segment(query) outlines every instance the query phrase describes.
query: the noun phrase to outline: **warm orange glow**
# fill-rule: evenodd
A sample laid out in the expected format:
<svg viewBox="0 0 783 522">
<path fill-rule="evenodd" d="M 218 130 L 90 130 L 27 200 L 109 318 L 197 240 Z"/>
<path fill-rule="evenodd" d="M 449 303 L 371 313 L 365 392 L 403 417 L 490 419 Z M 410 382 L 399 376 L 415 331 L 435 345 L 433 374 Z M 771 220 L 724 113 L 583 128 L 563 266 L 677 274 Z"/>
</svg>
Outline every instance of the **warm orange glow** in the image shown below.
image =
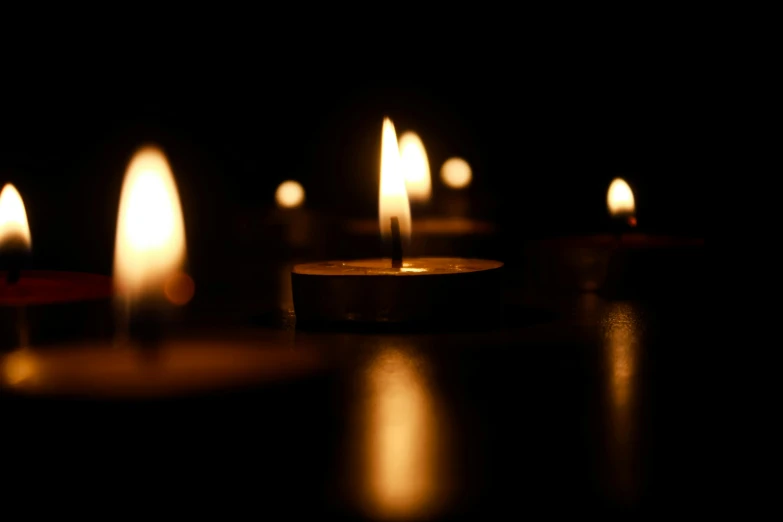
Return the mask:
<svg viewBox="0 0 783 522">
<path fill-rule="evenodd" d="M 633 193 L 629 185 L 622 178 L 616 178 L 611 182 L 607 195 L 607 203 L 609 211 L 612 216 L 633 215 L 635 211 L 635 202 Z"/>
<path fill-rule="evenodd" d="M 466 187 L 471 183 L 472 177 L 472 170 L 468 162 L 461 158 L 455 157 L 447 160 L 443 165 L 441 169 L 441 177 L 444 183 L 449 187 L 453 189 L 461 189 Z"/>
<path fill-rule="evenodd" d="M 638 309 L 633 304 L 617 302 L 608 306 L 603 319 L 605 346 L 608 370 L 609 404 L 609 423 L 610 427 L 609 448 L 610 468 L 617 493 L 632 499 L 638 485 L 637 408 L 636 392 L 641 354 L 640 336 L 642 324 Z"/>
<path fill-rule="evenodd" d="M 38 373 L 38 366 L 34 358 L 28 355 L 27 351 L 23 349 L 8 354 L 3 365 L 3 369 L 6 381 L 11 385 L 17 385 L 34 379 Z"/>
<path fill-rule="evenodd" d="M 381 234 L 384 239 L 391 239 L 391 217 L 398 217 L 401 235 L 404 241 L 410 241 L 411 224 L 410 208 L 405 181 L 401 167 L 401 159 L 394 125 L 389 118 L 385 118 L 383 123 L 381 154 L 379 204 L 379 217 Z"/>
<path fill-rule="evenodd" d="M 608 320 L 610 325 L 607 338 L 611 377 L 611 393 L 616 411 L 624 412 L 630 400 L 633 379 L 635 372 L 635 353 L 637 349 L 635 345 L 637 341 L 633 323 L 628 318 L 628 312 L 624 305 L 617 305 L 610 311 Z"/>
<path fill-rule="evenodd" d="M 301 184 L 296 181 L 288 180 L 280 184 L 275 193 L 275 198 L 278 206 L 284 208 L 295 208 L 300 206 L 304 202 L 305 196 L 304 190 Z"/>
<path fill-rule="evenodd" d="M 165 297 L 165 286 L 171 276 L 182 271 L 186 258 L 186 245 L 184 225 L 176 183 L 164 154 L 158 148 L 148 147 L 140 150 L 134 155 L 126 172 L 121 195 L 117 226 L 114 265 L 114 283 L 119 297 L 132 299 L 139 296 L 156 297 Z"/>
<path fill-rule="evenodd" d="M 180 306 L 188 303 L 192 298 L 195 292 L 195 283 L 189 275 L 183 272 L 177 272 L 168 277 L 164 286 L 164 292 L 167 299 L 172 303 Z"/>
<path fill-rule="evenodd" d="M 412 132 L 406 132 L 400 137 L 399 144 L 401 160 L 401 166 L 405 180 L 408 196 L 411 201 L 429 201 L 431 192 L 431 180 L 430 169 L 425 148 L 421 140 L 417 134 Z"/>
<path fill-rule="evenodd" d="M 18 191 L 11 183 L 5 185 L 0 193 L 0 246 L 7 245 L 11 243 L 18 243 L 18 247 L 28 250 L 31 248 L 31 237 L 26 212 L 23 201 Z"/>
<path fill-rule="evenodd" d="M 406 517 L 418 514 L 429 507 L 434 500 L 436 484 L 436 430 L 432 400 L 417 362 L 404 352 L 392 348 L 380 353 L 369 369 L 369 395 L 372 407 L 368 417 L 367 476 L 370 496 L 374 509 L 386 518 Z"/>
</svg>

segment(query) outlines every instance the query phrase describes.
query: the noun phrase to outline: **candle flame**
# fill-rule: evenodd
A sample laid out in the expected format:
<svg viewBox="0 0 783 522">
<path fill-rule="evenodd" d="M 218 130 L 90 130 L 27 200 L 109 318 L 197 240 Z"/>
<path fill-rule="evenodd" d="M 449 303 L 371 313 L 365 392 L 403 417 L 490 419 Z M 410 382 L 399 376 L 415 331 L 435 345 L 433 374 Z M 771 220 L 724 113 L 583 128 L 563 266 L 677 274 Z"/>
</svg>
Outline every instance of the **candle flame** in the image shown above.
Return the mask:
<svg viewBox="0 0 783 522">
<path fill-rule="evenodd" d="M 389 118 L 385 118 L 383 122 L 381 153 L 379 204 L 379 215 L 381 235 L 385 239 L 391 239 L 391 217 L 398 217 L 401 236 L 404 241 L 410 241 L 411 225 L 410 206 L 402 168 L 399 148 L 394 126 Z"/>
<path fill-rule="evenodd" d="M 470 183 L 472 179 L 472 170 L 468 162 L 458 157 L 454 157 L 447 160 L 443 165 L 441 169 L 441 176 L 444 183 L 449 187 L 453 189 L 461 189 L 467 187 Z"/>
<path fill-rule="evenodd" d="M 138 151 L 132 159 L 126 172 L 121 194 L 116 237 L 114 267 L 114 278 L 117 294 L 126 298 L 147 297 L 165 297 L 170 291 L 172 278 L 180 278 L 186 258 L 186 246 L 184 225 L 176 183 L 166 158 L 160 150 L 154 147 L 145 147 Z"/>
<path fill-rule="evenodd" d="M 15 187 L 11 184 L 7 183 L 0 193 L 0 247 L 11 246 L 29 251 L 31 247 L 31 237 L 25 207 L 21 196 Z"/>
<path fill-rule="evenodd" d="M 607 194 L 607 203 L 610 214 L 614 217 L 628 215 L 633 215 L 635 211 L 635 202 L 633 193 L 627 182 L 620 178 L 615 178 L 610 185 Z"/>
<path fill-rule="evenodd" d="M 275 198 L 278 206 L 282 208 L 295 208 L 301 206 L 305 198 L 305 191 L 301 184 L 293 180 L 288 180 L 280 184 L 277 189 L 275 194 Z"/>
<path fill-rule="evenodd" d="M 431 177 L 429 164 L 426 151 L 420 138 L 416 133 L 410 132 L 406 132 L 400 137 L 399 144 L 401 160 L 401 166 L 406 183 L 407 192 L 410 200 L 426 202 L 430 199 L 431 189 Z"/>
</svg>

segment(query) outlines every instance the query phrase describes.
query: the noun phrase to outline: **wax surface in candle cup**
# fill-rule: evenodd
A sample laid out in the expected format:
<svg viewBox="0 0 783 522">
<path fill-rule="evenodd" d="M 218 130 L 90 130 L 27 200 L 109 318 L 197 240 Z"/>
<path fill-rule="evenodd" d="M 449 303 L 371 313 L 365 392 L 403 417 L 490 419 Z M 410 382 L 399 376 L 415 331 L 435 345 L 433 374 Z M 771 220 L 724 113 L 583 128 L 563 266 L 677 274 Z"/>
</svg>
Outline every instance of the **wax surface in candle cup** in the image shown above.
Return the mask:
<svg viewBox="0 0 783 522">
<path fill-rule="evenodd" d="M 502 312 L 499 296 L 501 262 L 478 259 L 423 257 L 419 258 L 405 258 L 400 268 L 393 268 L 391 259 L 374 259 L 320 262 L 295 265 L 292 271 L 294 306 L 298 325 L 315 325 L 333 323 L 417 323 L 421 324 L 482 322 L 490 320 Z"/>
</svg>

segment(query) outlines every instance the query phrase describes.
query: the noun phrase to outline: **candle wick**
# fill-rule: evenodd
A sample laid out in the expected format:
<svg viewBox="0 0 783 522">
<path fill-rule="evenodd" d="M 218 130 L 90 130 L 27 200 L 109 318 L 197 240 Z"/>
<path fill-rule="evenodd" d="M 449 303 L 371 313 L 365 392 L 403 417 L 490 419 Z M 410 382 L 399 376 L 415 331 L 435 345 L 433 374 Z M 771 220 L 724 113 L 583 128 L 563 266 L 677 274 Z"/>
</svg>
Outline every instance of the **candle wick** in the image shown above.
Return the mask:
<svg viewBox="0 0 783 522">
<path fill-rule="evenodd" d="M 398 217 L 391 217 L 392 248 L 392 268 L 402 268 L 402 259 L 403 255 L 399 221 Z"/>
</svg>

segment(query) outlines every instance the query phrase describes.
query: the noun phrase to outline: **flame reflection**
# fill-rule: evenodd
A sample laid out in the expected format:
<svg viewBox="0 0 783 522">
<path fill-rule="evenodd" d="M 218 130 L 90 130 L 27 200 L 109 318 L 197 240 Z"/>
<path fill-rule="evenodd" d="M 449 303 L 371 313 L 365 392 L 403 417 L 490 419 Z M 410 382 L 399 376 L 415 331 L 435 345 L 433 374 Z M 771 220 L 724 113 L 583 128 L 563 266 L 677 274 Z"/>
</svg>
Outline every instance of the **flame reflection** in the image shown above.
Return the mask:
<svg viewBox="0 0 783 522">
<path fill-rule="evenodd" d="M 608 441 L 612 480 L 615 491 L 627 500 L 632 500 L 638 488 L 639 466 L 637 436 L 637 393 L 640 341 L 641 328 L 638 310 L 630 303 L 610 303 L 604 318 L 604 343 L 609 379 L 609 437 Z"/>
<path fill-rule="evenodd" d="M 365 420 L 364 471 L 367 498 L 370 510 L 376 515 L 386 518 L 402 518 L 420 515 L 431 511 L 438 496 L 437 471 L 438 467 L 437 448 L 438 425 L 434 403 L 422 371 L 422 362 L 399 349 L 385 349 L 375 358 L 368 369 L 367 380 L 369 402 Z"/>
</svg>

